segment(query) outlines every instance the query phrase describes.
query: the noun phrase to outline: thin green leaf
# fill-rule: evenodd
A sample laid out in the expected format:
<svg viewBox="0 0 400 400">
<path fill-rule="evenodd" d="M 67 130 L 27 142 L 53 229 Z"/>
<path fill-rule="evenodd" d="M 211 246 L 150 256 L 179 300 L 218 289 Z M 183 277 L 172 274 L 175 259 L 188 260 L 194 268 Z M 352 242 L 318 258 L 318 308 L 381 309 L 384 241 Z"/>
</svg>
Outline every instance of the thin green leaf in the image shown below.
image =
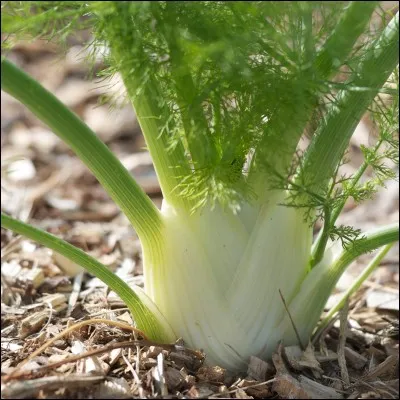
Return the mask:
<svg viewBox="0 0 400 400">
<path fill-rule="evenodd" d="M 142 240 L 155 240 L 160 237 L 161 222 L 159 211 L 126 169 L 105 144 L 101 142 L 94 132 L 52 94 L 39 83 L 6 59 L 2 59 L 1 68 L 1 85 L 2 89 L 20 101 L 36 115 L 39 119 L 45 123 L 64 141 L 69 145 L 93 173 L 111 197 L 126 215 L 138 233 Z"/>
<path fill-rule="evenodd" d="M 141 298 L 141 293 L 138 294 L 120 278 L 113 273 L 104 265 L 92 257 L 65 241 L 49 233 L 45 232 L 30 225 L 17 220 L 2 213 L 1 216 L 1 226 L 14 232 L 37 242 L 53 250 L 86 269 L 87 271 L 101 280 L 123 300 L 130 310 L 138 327 L 151 339 L 162 343 L 166 343 L 174 340 L 175 336 L 167 323 L 158 310 L 156 305 L 150 303 L 150 300 Z"/>
</svg>

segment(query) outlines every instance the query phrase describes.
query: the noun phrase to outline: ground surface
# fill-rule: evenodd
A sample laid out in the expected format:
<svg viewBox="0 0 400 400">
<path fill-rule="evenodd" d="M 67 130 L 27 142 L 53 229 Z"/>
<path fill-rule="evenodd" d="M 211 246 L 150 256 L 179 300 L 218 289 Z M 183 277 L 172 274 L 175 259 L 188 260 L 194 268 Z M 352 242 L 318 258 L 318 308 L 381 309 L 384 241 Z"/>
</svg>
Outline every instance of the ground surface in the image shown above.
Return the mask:
<svg viewBox="0 0 400 400">
<path fill-rule="evenodd" d="M 344 323 L 335 322 L 305 353 L 296 347 L 278 349 L 272 361 L 267 363 L 255 358 L 251 360 L 247 374 L 233 376 L 219 367 L 203 367 L 201 358 L 191 351 L 172 347 L 165 348 L 146 342 L 125 343 L 132 339 L 140 339 L 140 335 L 105 323 L 85 325 L 56 340 L 40 354 L 34 357 L 19 371 L 26 371 L 10 380 L 10 375 L 18 365 L 42 345 L 71 325 L 91 319 L 105 319 L 132 325 L 132 320 L 123 303 L 97 279 L 80 272 L 76 266 L 34 243 L 2 230 L 1 237 L 2 247 L 1 310 L 2 398 L 266 398 L 398 398 L 398 247 L 394 247 L 377 270 L 350 301 L 349 311 L 341 314 Z M 2 93 L 1 143 L 2 147 L 2 210 L 62 237 L 96 257 L 129 282 L 143 285 L 140 243 L 127 221 L 84 166 L 61 141 L 12 98 Z M 35 77 L 86 121 L 120 158 L 159 207 L 161 195 L 148 153 L 143 150 L 144 142 L 130 105 L 115 112 L 97 104 L 99 97 L 108 90 L 120 90 L 119 84 L 105 86 L 85 79 L 87 71 L 79 43 L 71 43 L 66 59 L 60 61 L 57 49 L 41 42 L 18 46 L 8 57 Z M 340 220 L 364 229 L 398 220 L 398 184 L 394 182 L 374 200 L 355 208 L 350 202 Z M 344 167 L 352 173 L 362 160 L 359 146 L 371 139 L 367 118 L 357 129 L 350 150 L 352 162 Z M 330 304 L 346 289 L 372 256 L 368 255 L 353 265 L 340 281 Z"/>
</svg>

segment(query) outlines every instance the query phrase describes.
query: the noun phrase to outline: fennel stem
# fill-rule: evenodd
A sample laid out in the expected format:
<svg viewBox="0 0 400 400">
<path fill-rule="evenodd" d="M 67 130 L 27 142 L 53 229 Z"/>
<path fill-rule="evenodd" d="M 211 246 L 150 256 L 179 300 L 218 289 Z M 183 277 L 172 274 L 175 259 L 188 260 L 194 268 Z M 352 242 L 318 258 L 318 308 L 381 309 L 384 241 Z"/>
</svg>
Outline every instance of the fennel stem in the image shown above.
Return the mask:
<svg viewBox="0 0 400 400">
<path fill-rule="evenodd" d="M 1 61 L 1 86 L 3 90 L 20 101 L 42 121 L 48 125 L 62 140 L 68 144 L 93 173 L 111 197 L 129 219 L 141 239 L 147 241 L 155 241 L 161 239 L 162 222 L 159 211 L 126 169 L 117 158 L 86 124 L 82 122 L 79 118 L 39 83 L 5 58 Z"/>
<path fill-rule="evenodd" d="M 364 269 L 356 279 L 352 285 L 345 291 L 338 302 L 329 311 L 324 317 L 318 326 L 316 333 L 314 334 L 314 338 L 318 337 L 322 331 L 328 324 L 332 318 L 343 306 L 347 299 L 351 296 L 360 288 L 363 283 L 375 270 L 379 265 L 382 260 L 389 251 L 393 246 L 394 242 L 384 245 L 376 255 Z"/>
<path fill-rule="evenodd" d="M 101 263 L 81 250 L 61 239 L 47 232 L 41 230 L 23 222 L 1 213 L 1 226 L 14 232 L 37 242 L 44 246 L 57 252 L 86 269 L 90 273 L 102 280 L 108 287 L 117 293 L 129 308 L 136 321 L 138 328 L 144 331 L 148 337 L 154 340 L 166 343 L 173 339 L 174 335 L 166 322 L 162 323 L 160 317 L 155 315 L 153 310 L 149 309 L 130 286 Z"/>
<path fill-rule="evenodd" d="M 359 87 L 372 87 L 376 90 L 352 91 L 341 90 L 338 95 L 337 101 L 333 103 L 324 123 L 316 133 L 305 154 L 301 169 L 294 182 L 303 182 L 317 194 L 323 193 L 339 162 L 359 121 L 380 89 L 385 83 L 398 63 L 399 53 L 398 43 L 399 29 L 398 12 L 384 30 L 377 43 L 372 43 L 366 56 L 361 62 L 358 70 L 352 74 L 351 81 Z"/>
<path fill-rule="evenodd" d="M 313 63 L 321 80 L 331 78 L 337 71 L 334 63 L 342 63 L 351 52 L 356 41 L 362 33 L 370 18 L 378 2 L 374 1 L 364 3 L 353 0 L 349 5 L 332 33 L 325 42 L 321 49 L 318 53 Z M 276 153 L 273 146 L 264 155 L 264 161 L 259 159 L 257 152 L 252 159 L 249 176 L 249 181 L 253 183 L 260 196 L 261 203 L 264 199 L 263 193 L 265 189 L 264 181 L 268 178 L 263 170 L 263 164 L 268 159 L 268 164 L 273 166 L 278 174 L 283 174 L 290 165 L 294 153 L 297 145 L 309 119 L 315 109 L 316 97 L 302 99 L 300 109 L 293 113 L 290 118 L 291 124 L 287 125 L 287 119 L 286 110 L 274 117 L 269 124 L 269 130 L 274 134 L 285 135 L 285 146 L 289 149 L 284 155 Z M 266 145 L 266 139 L 271 140 L 270 135 L 264 137 L 265 142 L 262 146 Z M 309 53 L 312 57 L 314 53 L 308 50 Z"/>
</svg>

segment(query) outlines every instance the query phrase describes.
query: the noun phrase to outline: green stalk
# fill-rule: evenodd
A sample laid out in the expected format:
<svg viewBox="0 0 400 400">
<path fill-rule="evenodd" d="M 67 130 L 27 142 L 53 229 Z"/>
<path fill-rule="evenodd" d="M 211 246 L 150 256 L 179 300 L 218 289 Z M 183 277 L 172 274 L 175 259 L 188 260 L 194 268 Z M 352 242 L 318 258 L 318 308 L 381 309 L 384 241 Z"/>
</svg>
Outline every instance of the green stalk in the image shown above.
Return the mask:
<svg viewBox="0 0 400 400">
<path fill-rule="evenodd" d="M 105 37 L 110 47 L 112 55 L 119 67 L 124 83 L 133 106 L 155 168 L 163 195 L 169 204 L 189 209 L 188 201 L 184 199 L 174 190 L 180 182 L 183 176 L 190 174 L 189 166 L 182 142 L 178 139 L 174 148 L 167 151 L 170 146 L 168 132 L 161 132 L 170 116 L 167 107 L 159 103 L 162 97 L 159 85 L 155 79 L 147 74 L 141 65 L 139 66 L 136 58 L 143 56 L 143 50 L 140 45 L 141 33 L 133 23 L 126 25 L 121 23 L 130 12 L 130 8 L 135 6 L 130 2 L 112 2 L 114 10 L 109 16 L 104 28 Z M 145 78 L 146 84 L 142 85 Z M 132 51 L 137 52 L 133 56 Z"/>
<path fill-rule="evenodd" d="M 292 160 L 296 147 L 315 108 L 317 97 L 309 94 L 304 90 L 298 94 L 293 103 L 293 114 L 287 116 L 287 108 L 283 107 L 282 112 L 277 114 L 269 123 L 268 129 L 276 140 L 282 142 L 282 146 L 285 150 L 284 154 L 276 151 L 277 146 L 270 146 L 271 135 L 264 136 L 264 140 L 260 145 L 260 150 L 263 154 L 262 160 L 258 150 L 252 160 L 249 176 L 249 181 L 253 183 L 258 193 L 265 188 L 265 174 L 260 167 L 265 159 L 280 174 L 284 175 Z M 341 65 L 351 52 L 356 41 L 363 32 L 378 2 L 351 2 L 335 29 L 326 41 L 317 56 L 311 69 L 321 81 L 328 79 L 338 71 L 336 65 Z"/>
<path fill-rule="evenodd" d="M 152 202 L 121 163 L 105 144 L 101 142 L 94 132 L 52 94 L 31 77 L 7 60 L 3 58 L 1 66 L 1 85 L 3 90 L 21 102 L 41 120 L 49 126 L 64 142 L 68 144 L 93 173 L 111 197 L 128 218 L 142 240 L 150 241 L 160 237 L 160 231 L 162 223 L 159 212 Z"/>
<path fill-rule="evenodd" d="M 53 250 L 86 269 L 90 273 L 100 279 L 122 299 L 128 307 L 132 314 L 138 327 L 151 339 L 159 342 L 166 343 L 172 341 L 175 336 L 166 321 L 165 321 L 155 305 L 149 308 L 132 288 L 120 278 L 113 273 L 104 265 L 81 250 L 61 239 L 51 234 L 24 223 L 2 213 L 1 216 L 1 226 L 18 234 L 22 235 L 47 247 Z"/>
<path fill-rule="evenodd" d="M 332 292 L 340 277 L 352 262 L 362 254 L 373 251 L 387 245 L 398 241 L 399 237 L 399 224 L 395 223 L 380 228 L 365 232 L 362 239 L 355 242 L 346 249 L 343 249 L 337 256 L 329 250 L 327 250 L 325 257 L 306 277 L 303 282 L 297 295 L 294 296 L 289 305 L 290 312 L 295 321 L 299 318 L 304 318 L 305 314 L 308 321 L 315 321 L 316 324 L 322 313 L 329 296 Z M 311 334 L 311 326 L 304 324 L 300 326 L 300 336 Z M 288 323 L 288 333 L 292 328 Z"/>
<path fill-rule="evenodd" d="M 178 95 L 178 101 L 191 158 L 195 168 L 200 168 L 215 164 L 217 153 L 215 145 L 211 139 L 208 124 L 201 106 L 196 99 L 197 91 L 188 66 L 185 62 L 182 53 L 177 44 L 179 39 L 176 36 L 174 30 L 169 28 L 179 18 L 176 12 L 176 3 L 167 1 L 166 6 L 171 13 L 168 19 L 160 26 L 167 41 L 171 58 L 171 68 L 173 73 L 176 86 L 176 92 Z"/>
<path fill-rule="evenodd" d="M 363 163 L 352 178 L 351 180 L 350 187 L 353 190 L 367 169 L 369 165 L 368 161 L 364 161 Z M 330 226 L 334 225 L 342 210 L 345 205 L 347 200 L 349 196 L 346 196 L 346 197 L 342 199 L 340 203 L 334 208 L 332 213 L 330 217 Z M 378 150 L 382 142 L 381 140 L 376 147 L 376 150 Z"/>
<path fill-rule="evenodd" d="M 303 2 L 299 4 L 302 16 L 302 24 L 301 22 L 302 30 L 302 37 L 304 38 L 303 51 L 304 56 L 303 61 L 306 65 L 309 60 L 313 59 L 316 51 L 315 44 L 313 38 L 313 16 L 312 7 L 309 3 Z"/>
<path fill-rule="evenodd" d="M 358 257 L 363 254 L 377 249 L 390 243 L 393 243 L 399 240 L 399 223 L 394 223 L 383 227 L 366 232 L 363 236 L 363 238 L 356 241 L 347 249 L 345 249 L 335 263 L 330 268 L 331 273 L 337 274 L 341 275 L 346 267 Z"/>
<path fill-rule="evenodd" d="M 383 227 L 369 231 L 363 234 L 363 238 L 356 241 L 346 249 L 345 248 L 328 269 L 326 275 L 321 286 L 324 286 L 325 282 L 329 287 L 329 289 L 321 287 L 326 293 L 331 293 L 335 284 L 348 266 L 361 255 L 375 250 L 381 247 L 395 242 L 399 240 L 399 223 L 394 223 Z"/>
<path fill-rule="evenodd" d="M 346 11 L 338 23 L 336 27 L 324 44 L 315 61 L 315 65 L 320 75 L 326 77 L 330 76 L 332 70 L 336 70 L 335 65 L 341 64 L 352 50 L 357 38 L 364 33 L 365 28 L 373 12 L 379 3 L 378 1 L 363 2 L 357 1 L 353 1 L 348 6 Z"/>
<path fill-rule="evenodd" d="M 188 172 L 188 164 L 181 143 L 177 144 L 176 148 L 171 151 L 167 151 L 169 146 L 168 139 L 164 133 L 160 135 L 161 125 L 156 116 L 161 115 L 161 111 L 156 111 L 159 107 L 152 101 L 154 90 L 145 89 L 141 94 L 136 96 L 131 94 L 135 91 L 133 85 L 122 71 L 121 74 L 127 89 L 139 123 L 149 151 L 151 155 L 154 166 L 162 192 L 164 198 L 170 204 L 176 206 L 181 206 L 189 210 L 188 201 L 177 194 L 174 190 L 181 180 L 180 176 L 187 176 Z"/>
<path fill-rule="evenodd" d="M 331 226 L 330 222 L 331 220 L 331 211 L 329 207 L 324 207 L 324 222 L 323 227 L 320 232 L 317 238 L 315 243 L 313 244 L 312 253 L 310 264 L 311 269 L 320 262 L 323 258 L 326 246 L 330 237 L 329 235 Z"/>
<path fill-rule="evenodd" d="M 343 208 L 344 207 L 349 196 L 345 196 L 335 207 L 331 212 L 328 207 L 324 212 L 324 224 L 323 228 L 318 235 L 314 243 L 312 253 L 312 258 L 311 267 L 315 266 L 322 258 L 329 238 L 329 232 L 331 227 L 333 227 Z M 350 189 L 354 189 L 357 184 L 370 164 L 365 160 L 351 180 Z M 379 140 L 375 147 L 376 152 L 382 144 L 382 140 Z"/>
<path fill-rule="evenodd" d="M 378 267 L 382 260 L 394 244 L 395 243 L 390 243 L 382 248 L 377 254 L 370 262 L 367 266 L 356 279 L 352 285 L 344 292 L 341 298 L 337 303 L 326 315 L 319 325 L 315 336 L 318 336 L 321 331 L 326 327 L 332 318 L 344 305 L 349 297 L 353 295 L 361 286 L 377 267 Z"/>
<path fill-rule="evenodd" d="M 340 161 L 352 135 L 361 118 L 398 63 L 399 54 L 398 43 L 399 30 L 398 12 L 382 33 L 378 41 L 371 45 L 359 69 L 351 76 L 352 87 L 371 88 L 371 90 L 355 91 L 342 90 L 339 94 L 336 102 L 332 105 L 325 122 L 317 132 L 308 148 L 304 158 L 301 170 L 294 182 L 303 184 L 319 195 L 323 193 L 329 180 L 333 175 L 337 165 Z"/>
</svg>

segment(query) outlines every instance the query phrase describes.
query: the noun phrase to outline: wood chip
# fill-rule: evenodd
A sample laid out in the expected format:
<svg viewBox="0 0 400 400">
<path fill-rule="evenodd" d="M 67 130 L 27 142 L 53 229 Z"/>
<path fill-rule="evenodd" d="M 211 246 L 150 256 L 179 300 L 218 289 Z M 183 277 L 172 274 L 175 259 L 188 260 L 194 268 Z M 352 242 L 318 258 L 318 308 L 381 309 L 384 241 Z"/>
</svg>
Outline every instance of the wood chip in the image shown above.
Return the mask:
<svg viewBox="0 0 400 400">
<path fill-rule="evenodd" d="M 275 379 L 273 383 L 272 390 L 282 397 L 285 398 L 301 398 L 308 399 L 309 397 L 306 391 L 301 387 L 299 382 L 292 376 L 286 366 L 282 356 L 283 350 L 282 344 L 279 344 L 277 351 L 272 355 L 272 360 L 276 369 L 276 374 Z"/>
<path fill-rule="evenodd" d="M 157 366 L 152 368 L 152 375 L 154 379 L 156 388 L 158 392 L 159 392 L 161 396 L 165 396 L 168 395 L 168 390 L 165 379 L 164 372 L 164 358 L 163 353 L 160 353 L 157 357 Z"/>
<path fill-rule="evenodd" d="M 117 316 L 117 320 L 123 321 L 129 325 L 133 326 L 134 324 L 130 313 L 129 312 L 125 312 L 122 314 Z"/>
<path fill-rule="evenodd" d="M 43 270 L 40 268 L 35 268 L 31 269 L 23 268 L 21 272 L 18 277 L 18 281 L 26 282 L 30 282 L 32 284 L 35 289 L 39 288 L 44 281 L 45 277 L 44 276 Z"/>
<path fill-rule="evenodd" d="M 69 354 L 67 353 L 63 354 L 54 354 L 49 357 L 47 361 L 49 364 L 58 362 L 64 360 L 69 357 Z"/>
<path fill-rule="evenodd" d="M 96 388 L 93 394 L 92 393 L 92 398 L 97 399 L 121 399 L 132 398 L 132 395 L 129 383 L 125 378 L 108 377 L 106 381 L 100 383 Z"/>
<path fill-rule="evenodd" d="M 133 111 L 131 106 L 126 106 L 121 109 L 115 110 L 111 112 L 108 105 L 101 106 L 86 108 L 84 117 L 85 121 L 88 125 L 103 141 L 107 142 L 118 134 L 121 134 L 125 132 L 134 132 L 140 130 L 138 122 L 134 112 Z"/>
<path fill-rule="evenodd" d="M 190 388 L 191 387 L 196 383 L 196 378 L 192 375 L 189 375 L 185 376 L 185 385 Z"/>
<path fill-rule="evenodd" d="M 56 293 L 56 294 L 47 295 L 39 299 L 38 300 L 39 303 L 49 304 L 53 308 L 64 304 L 67 302 L 67 298 L 64 294 L 60 293 Z"/>
<path fill-rule="evenodd" d="M 220 383 L 224 382 L 226 371 L 226 370 L 218 366 L 205 366 L 198 369 L 197 373 L 197 377 L 201 380 L 207 381 L 210 382 Z"/>
<path fill-rule="evenodd" d="M 326 350 L 328 351 L 324 354 L 315 354 L 315 356 L 319 363 L 323 363 L 335 360 L 338 358 L 337 353 L 331 350 Z"/>
<path fill-rule="evenodd" d="M 16 325 L 10 325 L 2 329 L 1 330 L 1 336 L 2 340 L 13 332 L 16 327 L 14 326 Z M 2 304 L 1 307 L 1 308 L 3 312 L 3 307 L 6 306 Z"/>
<path fill-rule="evenodd" d="M 80 294 L 84 272 L 80 272 L 74 277 L 72 291 L 69 298 L 68 305 L 67 315 L 71 315 L 71 313 L 74 309 Z"/>
<path fill-rule="evenodd" d="M 393 310 L 399 311 L 399 293 L 393 293 L 381 290 L 379 291 L 375 290 L 368 294 L 367 299 L 367 306 L 373 308 Z"/>
<path fill-rule="evenodd" d="M 270 363 L 260 359 L 260 358 L 253 356 L 250 357 L 250 358 L 247 372 L 248 376 L 258 381 L 264 381 L 267 377 L 268 376 L 272 376 L 275 370 L 273 366 Z"/>
<path fill-rule="evenodd" d="M 282 397 L 285 398 L 319 399 L 334 398 L 342 398 L 342 395 L 336 392 L 333 388 L 327 387 L 302 375 L 297 379 L 291 375 L 282 357 L 283 350 L 282 345 L 279 345 L 278 350 L 273 354 L 272 359 L 277 371 L 273 384 L 272 389 Z"/>
<path fill-rule="evenodd" d="M 164 374 L 165 376 L 166 383 L 169 391 L 171 392 L 179 389 L 184 381 L 184 378 L 180 371 L 175 368 L 167 367 Z"/>
<path fill-rule="evenodd" d="M 311 398 L 307 392 L 300 384 L 296 379 L 288 374 L 281 374 L 276 377 L 273 383 L 272 390 L 277 393 L 280 397 L 288 399 L 292 398 L 307 399 Z"/>
<path fill-rule="evenodd" d="M 325 386 L 317 382 L 310 379 L 303 375 L 298 377 L 301 386 L 308 395 L 310 399 L 340 399 L 344 397 L 331 387 Z"/>
<path fill-rule="evenodd" d="M 198 382 L 200 383 L 197 383 L 188 390 L 187 395 L 190 398 L 207 398 L 214 394 L 218 391 L 218 388 L 214 385 L 208 383 L 202 382 Z"/>
<path fill-rule="evenodd" d="M 53 252 L 53 256 L 52 254 L 53 259 L 57 266 L 59 266 L 67 276 L 72 277 L 76 276 L 80 273 L 84 272 L 84 269 L 80 266 L 59 253 Z"/>
<path fill-rule="evenodd" d="M 122 352 L 122 348 L 118 348 L 113 350 L 109 353 L 109 359 L 108 363 L 111 367 L 112 366 L 118 361 L 121 356 Z"/>
<path fill-rule="evenodd" d="M 384 361 L 369 371 L 365 378 L 367 380 L 374 379 L 382 376 L 386 374 L 390 375 L 395 371 L 399 361 L 399 357 L 394 355 L 392 355 L 388 357 Z"/>
<path fill-rule="evenodd" d="M 346 346 L 344 350 L 346 359 L 350 365 L 356 369 L 360 370 L 365 367 L 368 361 L 368 359 L 352 349 Z"/>
<path fill-rule="evenodd" d="M 399 353 L 399 340 L 397 339 L 387 338 L 383 338 L 381 342 L 381 344 L 384 348 L 387 354 L 390 355 L 398 355 Z"/>
<path fill-rule="evenodd" d="M 105 362 L 101 360 L 96 356 L 92 356 L 84 359 L 84 373 L 92 375 L 107 375 L 110 369 L 110 366 Z"/>
<path fill-rule="evenodd" d="M 21 349 L 23 348 L 23 346 L 16 343 L 10 340 L 6 340 L 3 338 L 2 337 L 1 344 L 1 349 L 12 352 L 16 352 Z"/>
<path fill-rule="evenodd" d="M 25 314 L 27 310 L 22 308 L 12 307 L 14 306 L 8 306 L 4 304 L 2 304 L 1 307 L 1 315 L 6 314 L 21 315 Z M 3 331 L 2 332 L 3 334 Z"/>
<path fill-rule="evenodd" d="M 261 384 L 263 383 L 253 380 L 242 379 L 237 386 L 241 389 L 242 389 L 250 396 L 252 396 L 256 398 L 264 398 L 272 396 L 272 393 L 267 383 Z"/>
<path fill-rule="evenodd" d="M 154 358 L 154 359 L 163 351 L 162 347 L 154 346 L 150 346 L 148 350 L 147 351 L 142 353 L 143 358 Z"/>
<path fill-rule="evenodd" d="M 13 162 L 8 166 L 7 171 L 7 179 L 8 179 L 14 182 L 26 182 L 32 180 L 36 174 L 36 170 L 31 160 L 25 158 L 23 159 L 17 160 Z"/>
<path fill-rule="evenodd" d="M 30 380 L 11 382 L 6 385 L 2 390 L 2 398 L 17 398 L 21 399 L 28 398 L 32 398 L 37 395 L 40 391 L 49 390 L 55 390 L 62 387 L 69 388 L 75 388 L 81 386 L 85 387 L 102 381 L 104 377 L 73 375 L 66 376 L 60 375 L 62 376 L 53 376 Z"/>
<path fill-rule="evenodd" d="M 75 79 L 70 79 L 56 90 L 55 95 L 57 98 L 67 106 L 71 108 L 75 108 L 80 104 L 85 102 L 91 98 L 96 97 L 100 95 L 104 92 L 104 89 L 99 88 L 95 82 L 89 81 L 83 81 L 80 79 Z M 102 115 L 105 121 L 107 113 Z"/>
<path fill-rule="evenodd" d="M 340 367 L 341 377 L 344 383 L 348 386 L 350 385 L 350 379 L 349 374 L 347 369 L 345 353 L 346 340 L 347 330 L 347 322 L 349 305 L 348 298 L 343 308 L 340 312 L 340 330 L 338 350 L 338 362 Z"/>
<path fill-rule="evenodd" d="M 1 266 L 1 270 L 2 278 L 6 279 L 8 283 L 12 284 L 13 283 L 14 283 L 20 273 L 22 269 L 22 268 L 16 260 L 12 260 L 9 262 L 2 262 Z"/>
<path fill-rule="evenodd" d="M 32 334 L 39 331 L 44 325 L 48 319 L 49 312 L 48 310 L 44 310 L 30 315 L 24 319 L 23 318 L 19 332 L 22 339 L 23 339 Z"/>
<path fill-rule="evenodd" d="M 235 398 L 242 399 L 253 399 L 253 397 L 249 395 L 248 396 L 244 389 L 238 389 L 235 394 Z"/>
<path fill-rule="evenodd" d="M 314 353 L 314 350 L 310 342 L 305 351 L 302 351 L 299 346 L 289 346 L 285 347 L 285 354 L 292 368 L 298 371 L 302 371 L 306 369 L 311 369 L 316 376 L 320 376 L 323 371 Z"/>
<path fill-rule="evenodd" d="M 201 366 L 202 362 L 198 359 L 190 355 L 181 353 L 182 352 L 171 352 L 169 355 L 170 360 L 175 362 L 175 363 L 179 369 L 180 368 L 185 367 L 187 370 L 192 371 L 196 370 Z"/>
</svg>

